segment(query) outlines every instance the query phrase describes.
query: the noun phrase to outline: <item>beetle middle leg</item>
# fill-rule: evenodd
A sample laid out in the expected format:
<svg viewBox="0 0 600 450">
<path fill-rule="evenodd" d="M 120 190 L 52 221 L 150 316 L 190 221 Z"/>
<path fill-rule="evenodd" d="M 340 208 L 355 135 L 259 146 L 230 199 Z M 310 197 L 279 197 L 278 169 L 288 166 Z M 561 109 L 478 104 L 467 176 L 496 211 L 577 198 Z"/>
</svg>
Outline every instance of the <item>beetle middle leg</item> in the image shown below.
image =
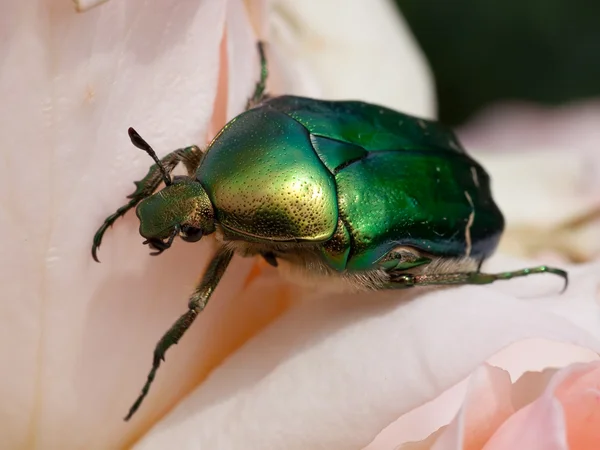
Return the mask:
<svg viewBox="0 0 600 450">
<path fill-rule="evenodd" d="M 390 272 L 389 288 L 405 288 L 417 286 L 434 285 L 476 285 L 489 284 L 499 280 L 508 280 L 513 278 L 529 276 L 529 275 L 543 273 L 550 273 L 560 276 L 565 282 L 562 292 L 568 287 L 568 275 L 566 271 L 560 269 L 547 266 L 538 266 L 514 271 L 510 271 L 493 274 L 478 272 L 480 271 L 434 274 L 414 274 L 398 272 Z"/>
<path fill-rule="evenodd" d="M 210 297 L 222 277 L 232 258 L 233 254 L 231 250 L 221 247 L 217 252 L 210 263 L 200 283 L 190 298 L 188 305 L 188 311 L 179 318 L 163 336 L 157 344 L 154 351 L 152 367 L 140 394 L 130 409 L 125 419 L 126 421 L 130 419 L 139 407 L 148 393 L 157 371 L 162 361 L 164 361 L 166 351 L 173 345 L 177 344 L 186 331 L 188 330 L 196 318 L 203 310 L 207 304 Z"/>
<path fill-rule="evenodd" d="M 117 209 L 115 213 L 107 217 L 102 225 L 93 237 L 92 255 L 95 261 L 99 262 L 97 255 L 97 251 L 102 241 L 103 236 L 107 229 L 113 225 L 115 221 L 137 205 L 140 201 L 149 196 L 157 189 L 163 179 L 160 168 L 157 164 L 153 164 L 150 168 L 147 174 L 142 180 L 134 182 L 136 189 L 133 193 L 126 197 L 130 199 L 129 202 Z M 169 175 L 180 162 L 184 164 L 190 176 L 194 175 L 204 155 L 198 146 L 191 146 L 176 150 L 168 154 L 159 161 L 164 168 Z"/>
<path fill-rule="evenodd" d="M 256 83 L 255 90 L 251 98 L 249 98 L 246 105 L 246 109 L 249 109 L 257 105 L 269 97 L 265 94 L 266 83 L 268 76 L 268 69 L 267 62 L 264 50 L 264 42 L 259 41 L 257 45 L 258 50 L 260 59 L 260 66 L 261 68 L 259 81 Z"/>
</svg>

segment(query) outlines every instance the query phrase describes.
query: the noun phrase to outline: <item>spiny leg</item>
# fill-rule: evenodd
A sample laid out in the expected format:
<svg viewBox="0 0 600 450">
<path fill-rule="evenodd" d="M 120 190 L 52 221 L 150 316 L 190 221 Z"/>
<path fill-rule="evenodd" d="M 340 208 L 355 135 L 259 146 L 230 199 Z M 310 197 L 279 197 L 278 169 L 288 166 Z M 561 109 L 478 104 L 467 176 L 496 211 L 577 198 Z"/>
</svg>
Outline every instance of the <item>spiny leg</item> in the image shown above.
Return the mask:
<svg viewBox="0 0 600 450">
<path fill-rule="evenodd" d="M 267 62 L 264 50 L 264 42 L 259 41 L 257 45 L 258 50 L 260 59 L 260 64 L 261 68 L 259 81 L 256 83 L 255 90 L 252 96 L 248 101 L 246 106 L 246 110 L 250 109 L 263 101 L 269 97 L 265 93 L 266 85 L 266 81 L 268 77 L 268 69 Z"/>
<path fill-rule="evenodd" d="M 117 209 L 115 213 L 106 218 L 102 225 L 93 237 L 92 255 L 95 261 L 99 262 L 97 255 L 97 251 L 102 241 L 103 236 L 107 229 L 112 226 L 115 221 L 137 205 L 140 201 L 152 194 L 163 180 L 163 176 L 158 165 L 154 163 L 150 168 L 147 174 L 142 180 L 133 182 L 136 186 L 136 191 L 126 198 L 132 199 L 126 204 Z M 194 174 L 203 156 L 202 151 L 196 146 L 191 146 L 173 151 L 160 160 L 167 173 L 169 175 L 180 162 L 184 164 L 190 176 Z"/>
<path fill-rule="evenodd" d="M 200 283 L 190 298 L 188 305 L 188 311 L 179 318 L 163 336 L 157 344 L 154 351 L 152 367 L 147 377 L 147 380 L 141 391 L 141 393 L 130 409 L 124 421 L 129 420 L 137 410 L 148 393 L 157 371 L 162 361 L 164 361 L 166 352 L 171 346 L 176 344 L 190 327 L 198 315 L 205 307 L 211 295 L 217 286 L 233 256 L 233 252 L 222 247 L 217 252 L 210 263 Z"/>
<path fill-rule="evenodd" d="M 408 287 L 430 285 L 463 285 L 467 284 L 474 285 L 490 284 L 498 280 L 508 280 L 513 278 L 529 276 L 529 275 L 543 273 L 550 273 L 562 277 L 565 283 L 562 292 L 565 291 L 568 285 L 568 275 L 566 271 L 556 268 L 545 266 L 538 266 L 536 267 L 493 274 L 478 272 L 450 273 L 417 275 L 399 272 L 391 273 L 390 283 L 390 287 L 404 288 Z"/>
</svg>

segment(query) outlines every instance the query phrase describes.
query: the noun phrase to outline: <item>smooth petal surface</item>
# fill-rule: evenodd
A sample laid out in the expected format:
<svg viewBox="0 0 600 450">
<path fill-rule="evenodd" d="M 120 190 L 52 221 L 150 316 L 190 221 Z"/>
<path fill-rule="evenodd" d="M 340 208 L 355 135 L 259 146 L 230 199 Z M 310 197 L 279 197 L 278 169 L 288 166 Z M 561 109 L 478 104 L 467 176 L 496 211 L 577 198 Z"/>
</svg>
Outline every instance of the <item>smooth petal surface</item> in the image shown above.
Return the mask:
<svg viewBox="0 0 600 450">
<path fill-rule="evenodd" d="M 228 0 L 227 15 L 227 54 L 228 94 L 226 122 L 230 120 L 244 110 L 247 100 L 254 91 L 255 85 L 259 80 L 260 70 L 257 48 L 257 38 L 245 6 L 242 0 Z M 261 2 L 254 0 L 254 7 L 258 9 Z"/>
<path fill-rule="evenodd" d="M 512 227 L 527 224 L 549 227 L 558 224 L 571 217 L 583 212 L 600 199 L 599 191 L 592 181 L 595 174 L 600 175 L 600 157 L 593 158 L 571 153 L 560 153 L 547 149 L 538 151 L 476 153 L 477 159 L 487 168 L 492 178 L 495 198 L 506 216 L 508 227 Z"/>
<path fill-rule="evenodd" d="M 560 370 L 546 370 L 542 372 L 531 372 L 524 375 L 514 384 L 512 399 L 519 410 L 503 424 L 484 448 L 484 450 L 501 450 L 509 448 L 524 448 L 586 450 L 598 447 L 600 440 L 600 411 L 598 404 L 600 397 L 600 361 L 586 363 L 572 364 Z"/>
<path fill-rule="evenodd" d="M 480 450 L 501 424 L 515 411 L 511 401 L 511 383 L 509 373 L 493 366 L 483 365 L 471 375 L 466 395 L 460 411 L 456 417 L 448 426 L 435 442 L 431 450 Z"/>
<path fill-rule="evenodd" d="M 535 337 L 576 344 L 600 352 L 600 337 L 584 330 L 591 324 L 561 317 L 543 306 L 541 297 L 534 302 L 517 299 L 510 291 L 517 288 L 523 295 L 546 292 L 557 288 L 560 282 L 553 284 L 551 277 L 527 278 L 528 289 L 510 283 L 424 292 L 386 293 L 358 296 L 313 299 L 293 308 L 214 371 L 204 384 L 164 419 L 137 448 L 146 449 L 159 448 L 176 443 L 182 448 L 236 448 L 341 449 L 364 447 L 383 428 L 401 415 L 428 401 L 463 379 L 483 361 L 515 341 Z M 591 280 L 587 290 L 588 315 L 595 313 L 595 330 L 600 329 L 596 298 L 599 280 L 597 265 L 575 271 L 575 276 Z M 548 301 L 571 303 L 570 296 L 545 295 Z M 176 437 L 193 435 L 194 441 L 179 442 Z M 414 301 L 401 300 L 402 296 L 415 296 Z"/>
<path fill-rule="evenodd" d="M 595 448 L 600 441 L 600 433 L 598 427 L 600 416 L 597 412 L 598 395 L 597 388 L 600 384 L 600 362 L 585 364 L 575 364 L 555 373 L 541 396 L 518 411 L 505 422 L 485 446 L 483 450 L 502 450 L 512 448 L 531 448 L 535 450 L 561 450 L 565 449 L 580 450 Z"/>
<path fill-rule="evenodd" d="M 185 301 L 213 248 L 210 238 L 197 246 L 176 245 L 157 260 L 148 258 L 130 214 L 106 235 L 99 255 L 104 264 L 96 265 L 90 259 L 91 237 L 106 216 L 114 211 L 133 189 L 132 180 L 142 178 L 150 162 L 147 156 L 130 145 L 125 130 L 132 125 L 156 148 L 159 156 L 183 145 L 202 144 L 244 105 L 258 76 L 254 36 L 265 34 L 265 2 L 240 2 L 163 2 L 159 6 L 139 1 L 75 1 L 78 15 L 71 4 L 39 0 L 31 4 L 7 3 L 0 6 L 3 39 L 0 45 L 0 92 L 9 109 L 3 111 L 1 145 L 7 150 L 1 170 L 3 186 L 0 228 L 9 239 L 0 260 L 7 301 L 0 305 L 2 352 L 6 367 L 0 393 L 5 400 L 0 410 L 3 444 L 10 448 L 41 446 L 48 448 L 108 448 L 129 445 L 239 345 L 288 306 L 291 293 L 271 271 L 268 276 L 251 261 L 234 260 L 207 310 L 184 340 L 197 344 L 171 350 L 149 397 L 132 422 L 126 425 L 120 421 L 145 379 L 155 342 L 185 308 Z M 289 92 L 286 83 L 300 77 L 293 73 L 281 78 L 271 67 L 276 92 Z M 282 67 L 290 57 L 280 50 Z"/>
<path fill-rule="evenodd" d="M 597 150 L 600 140 L 600 132 L 597 125 L 600 118 L 600 103 L 596 100 L 554 108 L 544 108 L 526 104 L 499 104 L 486 109 L 458 131 L 461 140 L 491 174 L 494 195 L 507 220 L 507 228 L 500 245 L 500 250 L 521 257 L 552 259 L 567 259 L 574 262 L 585 262 L 600 256 L 600 154 Z"/>
<path fill-rule="evenodd" d="M 575 366 L 567 369 L 556 375 L 560 381 L 556 387 L 554 394 L 561 403 L 566 417 L 567 431 L 567 437 L 570 449 L 575 450 L 591 449 L 600 445 L 600 361 L 593 364 Z"/>
<path fill-rule="evenodd" d="M 95 7 L 100 5 L 104 3 L 109 0 L 73 0 L 75 7 L 78 12 L 84 12 Z"/>
<path fill-rule="evenodd" d="M 480 113 L 460 129 L 460 136 L 466 144 L 485 151 L 532 150 L 548 149 L 558 153 L 582 152 L 591 155 L 597 154 L 597 144 L 600 139 L 600 130 L 597 126 L 600 116 L 600 100 L 581 101 L 553 108 L 527 103 L 506 103 L 493 105 Z"/>
<path fill-rule="evenodd" d="M 501 450 L 521 448 L 535 450 L 568 450 L 564 413 L 560 404 L 555 398 L 549 398 L 542 402 L 537 402 L 518 412 L 510 418 L 483 448 L 485 450 Z"/>
<path fill-rule="evenodd" d="M 161 152 L 200 138 L 210 116 L 218 67 L 218 48 L 225 11 L 220 4 L 165 2 L 160 8 L 143 6 L 142 2 L 109 2 L 84 14 L 77 14 L 68 2 L 2 2 L 0 17 L 15 19 L 7 23 L 7 40 L 2 41 L 0 84 L 2 99 L 14 108 L 2 110 L 4 163 L 1 167 L 3 214 L 0 218 L 1 233 L 10 237 L 2 254 L 0 282 L 6 289 L 2 304 L 1 351 L 3 358 L 3 382 L 0 386 L 3 446 L 14 449 L 34 446 L 107 448 L 136 433 L 136 425 L 125 428 L 116 412 L 125 411 L 132 395 L 138 391 L 154 341 L 185 304 L 186 293 L 203 263 L 203 256 L 177 250 L 161 261 L 148 259 L 131 218 L 119 222 L 105 240 L 100 256 L 105 264 L 97 265 L 90 259 L 91 237 L 104 218 L 123 202 L 133 187 L 131 181 L 144 175 L 150 160 L 128 142 L 126 127 L 139 124 L 139 132 Z M 175 276 L 164 268 L 180 259 L 183 267 Z M 162 397 L 162 407 L 172 399 L 172 393 Z M 183 299 L 181 305 L 169 301 L 170 296 Z M 185 57 L 193 49 L 195 61 Z"/>
<path fill-rule="evenodd" d="M 133 0 L 108 2 L 78 15 L 69 1 L 3 2 L 0 6 L 3 38 L 0 42 L 0 94 L 8 108 L 2 109 L 2 142 L 0 231 L 7 237 L 0 259 L 0 280 L 5 294 L 0 305 L 0 352 L 4 361 L 1 387 L 0 432 L 4 448 L 116 448 L 132 442 L 235 348 L 285 308 L 288 296 L 278 281 L 257 280 L 251 262 L 235 259 L 203 317 L 183 340 L 188 343 L 168 352 L 168 364 L 161 370 L 149 398 L 131 423 L 121 421 L 145 380 L 156 341 L 186 308 L 186 300 L 213 249 L 211 240 L 193 246 L 179 243 L 159 258 L 149 258 L 138 234 L 135 217 L 130 214 L 106 234 L 99 256 L 103 264 L 93 263 L 90 254 L 93 234 L 106 216 L 112 213 L 134 189 L 132 181 L 143 177 L 152 161 L 129 143 L 126 131 L 132 124 L 162 155 L 186 144 L 204 144 L 213 113 L 218 76 L 222 71 L 220 48 L 227 20 L 238 20 L 228 39 L 239 52 L 253 43 L 243 42 L 252 32 L 244 21 L 241 2 L 190 2 L 168 1 L 157 4 Z M 256 61 L 236 59 L 235 92 L 229 96 L 229 114 L 246 99 L 256 78 Z M 241 300 L 235 300 L 242 288 L 245 293 Z"/>
<path fill-rule="evenodd" d="M 436 117 L 436 108 L 432 77 L 424 57 L 397 8 L 391 0 L 354 0 L 350 2 L 341 2 L 337 0 L 272 0 L 273 13 L 270 37 L 279 44 L 279 51 L 287 56 L 288 65 L 279 69 L 290 72 L 307 81 L 301 86 L 297 86 L 294 93 L 331 99 L 364 100 L 384 105 L 407 113 L 428 117 Z M 302 76 L 307 73 L 314 77 L 312 84 L 309 76 Z"/>
<path fill-rule="evenodd" d="M 364 450 L 393 450 L 402 444 L 401 450 L 409 450 L 430 449 L 433 444 L 445 434 L 448 424 L 457 422 L 457 415 L 462 416 L 470 399 L 476 402 L 478 396 L 473 392 L 479 392 L 487 386 L 495 392 L 501 392 L 503 388 L 496 383 L 485 383 L 486 377 L 481 376 L 490 370 L 503 372 L 498 366 L 510 373 L 510 379 L 518 381 L 512 386 L 509 398 L 515 411 L 532 402 L 542 394 L 552 375 L 557 370 L 545 369 L 549 367 L 562 367 L 579 362 L 599 361 L 600 356 L 591 349 L 544 339 L 524 339 L 516 342 L 506 347 L 488 359 L 492 367 L 480 367 L 467 378 L 442 393 L 434 399 L 404 414 L 383 430 Z M 443 438 L 451 446 L 460 444 L 461 430 L 458 426 L 453 429 L 453 439 Z M 490 402 L 480 404 L 490 412 L 496 411 L 496 405 Z M 476 428 L 470 428 L 477 437 L 482 435 Z M 495 381 L 507 381 L 501 376 L 494 376 Z M 506 405 L 506 398 L 498 398 L 499 402 Z M 504 407 L 498 410 L 508 412 L 508 408 Z M 478 426 L 478 421 L 470 422 L 474 426 Z M 462 420 L 462 429 L 466 428 Z M 490 397 L 483 395 L 483 400 Z"/>
<path fill-rule="evenodd" d="M 512 384 L 508 373 L 496 367 L 483 365 L 469 377 L 468 388 L 460 411 L 452 422 L 434 432 L 425 440 L 402 445 L 400 449 L 460 450 L 557 449 L 583 450 L 596 448 L 600 442 L 600 414 L 598 406 L 600 379 L 600 363 L 597 359 L 592 362 L 571 364 L 561 370 L 547 369 L 541 372 L 528 372 Z M 392 448 L 391 444 L 385 447 L 380 440 L 376 448 Z M 433 401 L 440 407 L 444 407 L 439 398 Z M 513 358 L 520 356 L 512 349 Z M 523 352 L 521 357 L 532 353 Z"/>
</svg>

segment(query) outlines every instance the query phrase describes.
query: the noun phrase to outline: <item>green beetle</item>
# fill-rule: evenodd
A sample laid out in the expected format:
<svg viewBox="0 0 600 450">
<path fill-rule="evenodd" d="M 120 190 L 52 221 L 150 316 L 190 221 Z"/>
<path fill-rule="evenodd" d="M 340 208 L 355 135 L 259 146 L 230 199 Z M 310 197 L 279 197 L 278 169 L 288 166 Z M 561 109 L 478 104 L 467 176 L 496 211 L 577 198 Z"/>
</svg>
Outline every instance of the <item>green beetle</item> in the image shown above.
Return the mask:
<svg viewBox="0 0 600 450">
<path fill-rule="evenodd" d="M 156 346 L 152 368 L 142 392 L 128 413 L 126 421 L 135 413 L 146 395 L 168 347 L 177 343 L 206 305 L 235 252 L 244 256 L 260 255 L 273 266 L 284 264 L 294 278 L 322 278 L 356 289 L 381 290 L 427 285 L 484 284 L 546 271 L 568 279 L 565 271 L 544 266 L 490 275 L 479 271 L 482 262 L 495 250 L 504 228 L 504 218 L 491 196 L 489 176 L 483 168 L 465 152 L 452 132 L 441 125 L 360 101 L 324 101 L 291 96 L 268 98 L 264 93 L 267 71 L 263 48 L 260 44 L 261 76 L 246 111 L 229 122 L 203 152 L 197 145 L 177 150 L 159 160 L 152 148 L 130 127 L 129 133 L 133 144 L 148 153 L 155 162 L 144 179 L 135 183 L 137 188 L 129 202 L 107 218 L 94 237 L 92 252 L 95 261 L 104 232 L 121 216 L 137 205 L 140 233 L 157 255 L 169 248 L 177 235 L 189 243 L 214 233 L 221 244 L 189 302 L 189 310 L 177 320 Z M 177 164 L 184 163 L 189 175 L 171 178 L 171 173 Z M 154 194 L 162 180 L 167 187 Z"/>
</svg>

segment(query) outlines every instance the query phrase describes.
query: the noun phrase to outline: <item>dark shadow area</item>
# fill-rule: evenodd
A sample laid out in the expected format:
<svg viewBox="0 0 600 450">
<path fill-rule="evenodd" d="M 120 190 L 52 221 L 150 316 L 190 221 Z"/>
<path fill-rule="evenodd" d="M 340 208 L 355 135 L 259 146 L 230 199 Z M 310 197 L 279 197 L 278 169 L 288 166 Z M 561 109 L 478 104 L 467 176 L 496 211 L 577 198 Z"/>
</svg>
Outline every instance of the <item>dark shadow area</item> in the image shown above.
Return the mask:
<svg viewBox="0 0 600 450">
<path fill-rule="evenodd" d="M 462 0 L 450 2 L 395 0 L 426 55 L 435 77 L 440 119 L 450 125 L 459 125 L 484 106 L 505 99 L 517 99 L 552 105 L 600 96 L 600 28 L 597 21 L 600 16 L 600 3 L 587 0 L 510 0 L 502 2 L 491 0 L 472 1 Z"/>
</svg>

